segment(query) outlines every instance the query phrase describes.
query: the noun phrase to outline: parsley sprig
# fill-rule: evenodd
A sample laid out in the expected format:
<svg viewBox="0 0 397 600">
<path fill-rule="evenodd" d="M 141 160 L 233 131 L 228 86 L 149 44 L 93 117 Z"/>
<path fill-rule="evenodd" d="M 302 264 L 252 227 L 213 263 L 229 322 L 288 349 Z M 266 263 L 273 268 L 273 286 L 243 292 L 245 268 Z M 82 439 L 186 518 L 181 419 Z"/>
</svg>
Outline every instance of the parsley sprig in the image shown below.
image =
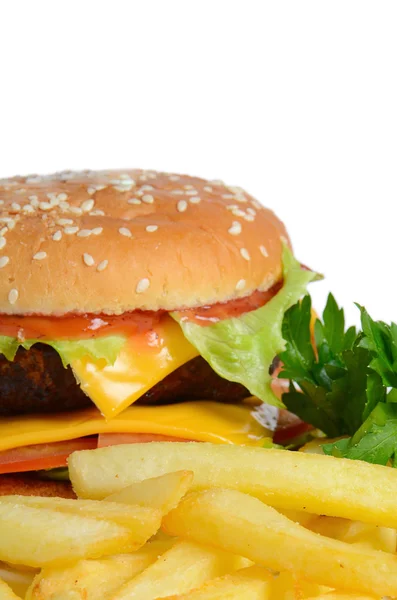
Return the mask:
<svg viewBox="0 0 397 600">
<path fill-rule="evenodd" d="M 397 466 L 397 325 L 373 320 L 365 309 L 360 306 L 362 331 L 357 332 L 353 326 L 345 330 L 344 313 L 330 293 L 321 321 L 317 319 L 314 326 L 315 344 L 313 348 L 311 333 L 311 296 L 306 296 L 286 312 L 283 324 L 283 336 L 286 342 L 286 349 L 280 356 L 284 368 L 278 377 L 290 379 L 289 391 L 283 395 L 282 400 L 288 409 L 332 438 L 343 437 L 336 442 L 323 445 L 324 453 L 381 464 L 391 463 Z"/>
</svg>

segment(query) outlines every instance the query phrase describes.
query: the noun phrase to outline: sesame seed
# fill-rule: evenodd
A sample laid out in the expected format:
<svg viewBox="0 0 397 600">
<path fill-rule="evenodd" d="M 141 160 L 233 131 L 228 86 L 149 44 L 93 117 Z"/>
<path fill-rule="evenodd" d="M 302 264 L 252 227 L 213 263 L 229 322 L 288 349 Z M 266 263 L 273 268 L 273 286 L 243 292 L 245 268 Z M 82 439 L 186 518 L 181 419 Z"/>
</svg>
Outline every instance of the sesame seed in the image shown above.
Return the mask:
<svg viewBox="0 0 397 600">
<path fill-rule="evenodd" d="M 253 222 L 255 219 L 255 217 L 254 216 L 249 214 L 245 214 L 244 217 L 245 221 L 249 222 Z"/>
<path fill-rule="evenodd" d="M 21 205 L 15 202 L 14 201 L 11 205 L 11 211 L 14 212 L 19 212 L 21 209 Z"/>
<path fill-rule="evenodd" d="M 138 190 L 134 192 L 136 196 L 140 197 L 144 195 L 144 192 L 140 190 Z"/>
<path fill-rule="evenodd" d="M 264 257 L 268 257 L 269 256 L 266 248 L 264 245 L 259 245 L 261 246 L 259 248 L 261 253 Z"/>
<path fill-rule="evenodd" d="M 84 263 L 88 266 L 93 266 L 95 261 L 94 261 L 93 257 L 89 254 L 88 253 L 84 253 L 83 255 L 83 259 Z"/>
<path fill-rule="evenodd" d="M 144 185 L 140 187 L 140 190 L 143 191 L 153 191 L 154 189 L 154 187 L 150 185 Z"/>
<path fill-rule="evenodd" d="M 59 203 L 59 207 L 60 207 L 62 211 L 65 211 L 69 210 L 70 206 L 68 202 L 67 201 L 63 201 Z"/>
<path fill-rule="evenodd" d="M 228 205 L 226 206 L 227 210 L 231 210 L 232 211 L 238 209 L 238 206 L 234 204 L 232 205 Z"/>
<path fill-rule="evenodd" d="M 224 199 L 230 200 L 234 199 L 234 196 L 231 194 L 223 194 L 222 197 Z"/>
<path fill-rule="evenodd" d="M 19 294 L 18 290 L 14 288 L 12 289 L 11 289 L 8 295 L 8 299 L 10 304 L 15 304 L 18 298 Z"/>
<path fill-rule="evenodd" d="M 8 227 L 5 226 L 0 229 L 0 237 L 4 236 L 8 231 Z"/>
<path fill-rule="evenodd" d="M 212 193 L 213 192 L 213 188 L 210 186 L 204 186 L 203 190 L 208 193 Z"/>
<path fill-rule="evenodd" d="M 33 254 L 33 259 L 36 260 L 42 260 L 46 258 L 47 257 L 47 253 L 44 251 L 39 251 L 41 252 L 37 252 L 34 256 Z"/>
<path fill-rule="evenodd" d="M 108 260 L 105 259 L 99 263 L 97 267 L 97 271 L 100 272 L 106 269 L 108 265 Z"/>
<path fill-rule="evenodd" d="M 241 223 L 236 221 L 233 221 L 232 225 L 228 230 L 228 232 L 232 235 L 238 235 L 241 233 L 242 229 Z"/>
<path fill-rule="evenodd" d="M 65 227 L 64 229 L 64 233 L 68 235 L 72 235 L 78 232 L 79 231 L 79 227 L 75 226 L 71 227 Z"/>
<path fill-rule="evenodd" d="M 62 237 L 62 232 L 59 230 L 58 230 L 53 234 L 52 239 L 52 240 L 56 241 L 60 241 Z"/>
<path fill-rule="evenodd" d="M 2 222 L 6 223 L 8 230 L 10 230 L 14 229 L 15 225 L 15 220 L 9 217 L 1 217 L 0 220 L 0 222 Z"/>
<path fill-rule="evenodd" d="M 263 208 L 263 207 L 258 201 L 254 199 L 253 201 L 252 199 L 252 203 L 257 210 L 262 210 Z"/>
<path fill-rule="evenodd" d="M 241 248 L 240 251 L 241 257 L 248 261 L 250 260 L 250 255 L 247 249 L 245 248 Z"/>
<path fill-rule="evenodd" d="M 3 205 L 4 204 L 4 200 L 0 199 L 0 205 Z"/>
<path fill-rule="evenodd" d="M 103 227 L 96 227 L 91 230 L 92 234 L 96 235 L 100 235 L 102 233 L 103 229 Z"/>
<path fill-rule="evenodd" d="M 73 206 L 69 206 L 69 208 L 68 210 L 72 213 L 78 216 L 81 216 L 83 213 L 82 209 L 78 207 Z"/>
<path fill-rule="evenodd" d="M 0 250 L 1 250 L 5 247 L 6 243 L 6 239 L 4 237 L 0 237 Z"/>
<path fill-rule="evenodd" d="M 142 181 L 147 181 L 147 176 L 142 174 L 142 175 L 139 176 L 139 180 Z"/>
<path fill-rule="evenodd" d="M 29 204 L 27 204 L 23 206 L 22 211 L 27 214 L 31 214 L 35 212 L 35 210 L 33 206 Z"/>
<path fill-rule="evenodd" d="M 241 279 L 237 282 L 236 286 L 236 290 L 240 291 L 244 289 L 246 284 L 246 281 L 244 279 Z"/>
<path fill-rule="evenodd" d="M 189 199 L 190 203 L 195 204 L 199 204 L 201 202 L 201 198 L 198 196 L 194 196 Z"/>
<path fill-rule="evenodd" d="M 150 225 L 146 226 L 146 231 L 149 232 L 153 232 L 157 231 L 158 227 L 157 225 Z"/>
<path fill-rule="evenodd" d="M 148 204 L 152 204 L 154 201 L 154 199 L 152 195 L 148 194 L 144 194 L 142 197 L 142 201 Z"/>
<path fill-rule="evenodd" d="M 141 200 L 137 198 L 132 198 L 127 201 L 127 202 L 132 205 L 137 205 L 141 204 Z"/>
<path fill-rule="evenodd" d="M 175 195 L 185 195 L 185 192 L 183 190 L 175 189 L 177 190 L 172 190 L 171 193 Z"/>
<path fill-rule="evenodd" d="M 84 201 L 83 201 L 80 207 L 83 212 L 88 212 L 92 210 L 94 206 L 95 203 L 93 199 L 89 199 Z"/>
<path fill-rule="evenodd" d="M 35 195 L 31 195 L 33 196 L 29 196 L 28 199 L 31 205 L 35 207 L 37 207 L 39 204 L 38 197 Z"/>
<path fill-rule="evenodd" d="M 232 214 L 235 216 L 242 217 L 246 217 L 246 213 L 238 208 L 232 210 Z"/>
<path fill-rule="evenodd" d="M 194 186 L 189 184 L 187 185 L 185 185 L 183 186 L 185 190 L 190 190 L 194 189 Z"/>
<path fill-rule="evenodd" d="M 90 229 L 81 229 L 77 234 L 78 237 L 89 237 L 91 234 L 92 233 Z"/>
<path fill-rule="evenodd" d="M 180 180 L 180 176 L 178 175 L 171 175 L 170 177 L 169 175 L 169 180 L 172 181 L 176 181 Z"/>
<path fill-rule="evenodd" d="M 250 214 L 251 215 L 255 216 L 256 214 L 256 213 L 255 209 L 254 209 L 250 207 L 249 206 L 246 210 L 246 212 Z"/>
<path fill-rule="evenodd" d="M 56 223 L 61 226 L 70 225 L 74 224 L 72 219 L 62 218 L 60 219 L 58 219 Z"/>
<path fill-rule="evenodd" d="M 124 227 L 122 227 L 118 230 L 120 234 L 126 237 L 132 238 L 132 234 L 131 232 L 128 228 Z"/>
<path fill-rule="evenodd" d="M 124 174 L 120 174 L 119 178 L 122 180 L 127 180 L 131 181 L 130 175 L 125 173 Z"/>
<path fill-rule="evenodd" d="M 87 191 L 89 195 L 93 195 L 96 191 L 96 188 L 94 187 L 88 187 Z"/>
<path fill-rule="evenodd" d="M 0 268 L 2 268 L 6 266 L 9 262 L 9 260 L 10 260 L 8 256 L 4 256 L 0 258 Z"/>
<path fill-rule="evenodd" d="M 59 193 L 57 197 L 58 201 L 62 202 L 67 200 L 68 196 L 66 193 Z"/>
<path fill-rule="evenodd" d="M 89 215 L 92 216 L 105 216 L 105 212 L 104 211 L 100 209 L 96 209 L 96 210 L 90 212 Z"/>
<path fill-rule="evenodd" d="M 53 207 L 51 203 L 49 202 L 40 202 L 39 204 L 39 208 L 44 211 L 52 210 Z"/>
<path fill-rule="evenodd" d="M 193 189 L 189 190 L 188 189 L 185 193 L 185 195 L 190 196 L 195 196 L 197 194 L 197 190 Z"/>
<path fill-rule="evenodd" d="M 177 204 L 177 210 L 180 212 L 185 212 L 188 206 L 187 202 L 184 200 L 180 200 Z"/>
<path fill-rule="evenodd" d="M 136 287 L 136 293 L 142 293 L 146 291 L 150 286 L 150 281 L 148 278 L 144 278 L 140 280 L 139 280 Z"/>
</svg>

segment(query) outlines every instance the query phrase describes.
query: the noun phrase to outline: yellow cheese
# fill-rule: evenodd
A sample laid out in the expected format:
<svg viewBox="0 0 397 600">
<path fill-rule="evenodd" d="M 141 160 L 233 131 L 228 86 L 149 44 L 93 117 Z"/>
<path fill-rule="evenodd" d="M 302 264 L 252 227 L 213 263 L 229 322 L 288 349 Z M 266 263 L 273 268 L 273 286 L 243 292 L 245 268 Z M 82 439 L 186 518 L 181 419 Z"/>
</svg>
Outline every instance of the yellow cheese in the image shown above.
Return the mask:
<svg viewBox="0 0 397 600">
<path fill-rule="evenodd" d="M 131 336 L 127 341 L 113 365 L 106 365 L 104 359 L 95 360 L 89 357 L 72 361 L 71 366 L 76 378 L 82 389 L 90 398 L 106 418 L 112 418 L 136 401 L 147 391 L 169 374 L 185 363 L 198 355 L 197 351 L 185 338 L 180 327 L 172 318 L 167 315 L 150 331 L 143 334 Z"/>
<path fill-rule="evenodd" d="M 153 433 L 193 440 L 217 443 L 262 446 L 270 441 L 270 432 L 256 421 L 250 408 L 242 405 L 232 405 L 206 401 L 200 401 L 161 406 L 136 406 L 128 408 L 110 421 L 105 420 L 98 410 L 93 407 L 85 410 L 48 415 L 28 415 L 17 417 L 0 417 L 0 451 L 35 444 L 63 441 L 101 433 Z"/>
</svg>

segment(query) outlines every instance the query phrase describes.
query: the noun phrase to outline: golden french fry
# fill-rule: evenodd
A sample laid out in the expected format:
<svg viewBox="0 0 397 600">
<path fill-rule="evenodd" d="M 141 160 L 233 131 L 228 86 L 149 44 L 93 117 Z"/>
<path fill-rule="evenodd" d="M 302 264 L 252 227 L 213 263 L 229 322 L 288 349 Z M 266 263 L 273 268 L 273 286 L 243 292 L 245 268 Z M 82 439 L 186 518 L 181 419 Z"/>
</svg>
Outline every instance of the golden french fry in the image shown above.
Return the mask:
<svg viewBox="0 0 397 600">
<path fill-rule="evenodd" d="M 303 523 L 305 527 L 322 535 L 350 543 L 360 544 L 373 549 L 392 553 L 396 553 L 397 532 L 395 529 L 380 527 L 370 524 L 333 517 L 317 516 L 313 516 L 310 521 Z"/>
<path fill-rule="evenodd" d="M 271 575 L 266 569 L 256 566 L 252 566 L 222 577 L 217 578 L 208 582 L 198 589 L 190 591 L 186 594 L 170 596 L 165 600 L 270 600 L 269 592 L 271 585 Z"/>
<path fill-rule="evenodd" d="M 24 598 L 27 591 L 37 571 L 36 569 L 21 569 L 15 566 L 9 565 L 3 562 L 0 566 L 0 579 L 10 586 L 14 593 Z"/>
<path fill-rule="evenodd" d="M 340 592 L 329 592 L 329 593 L 318 595 L 320 596 L 312 596 L 306 600 L 378 600 L 380 599 L 373 596 L 352 594 Z"/>
<path fill-rule="evenodd" d="M 135 483 L 107 497 L 106 501 L 131 504 L 159 509 L 163 515 L 166 514 L 176 506 L 189 489 L 193 480 L 193 472 L 185 470 L 171 473 L 167 473 L 158 477 L 150 478 L 138 483 Z"/>
<path fill-rule="evenodd" d="M 148 567 L 159 557 L 160 546 L 156 543 L 149 543 L 142 549 L 132 554 L 116 555 L 98 560 L 82 560 L 69 567 L 57 568 L 45 568 L 36 576 L 24 600 L 39 600 L 56 598 L 57 600 L 68 599 L 73 592 L 73 598 L 84 600 L 107 600 L 113 597 L 114 593 L 125 583 Z"/>
<path fill-rule="evenodd" d="M 80 497 L 103 498 L 137 481 L 184 469 L 192 470 L 194 474 L 192 490 L 220 487 L 233 488 L 253 495 L 275 507 L 348 518 L 384 526 L 397 528 L 397 512 L 395 508 L 397 493 L 397 473 L 395 469 L 363 462 L 314 454 L 227 445 L 216 445 L 205 443 L 156 442 L 152 443 L 116 446 L 73 453 L 69 459 L 70 473 L 73 485 Z"/>
<path fill-rule="evenodd" d="M 331 587 L 379 595 L 397 596 L 397 556 L 385 552 L 371 550 L 324 537 L 312 532 L 293 522 L 275 510 L 253 497 L 234 490 L 213 489 L 201 492 L 192 493 L 184 498 L 179 505 L 164 518 L 163 527 L 170 534 L 183 536 L 201 543 L 211 544 L 224 550 L 249 558 L 257 563 L 277 571 L 290 570 L 303 579 Z"/>
<path fill-rule="evenodd" d="M 123 551 L 131 551 L 143 544 L 141 532 L 138 532 L 138 540 L 131 529 L 117 524 L 112 521 L 97 519 L 91 516 L 87 517 L 45 508 L 38 508 L 8 501 L 3 503 L 0 498 L 0 560 L 34 567 L 39 567 L 52 565 L 57 566 L 75 561 L 82 558 L 94 558 Z"/>
<path fill-rule="evenodd" d="M 49 497 L 21 496 L 1 496 L 0 503 L 4 504 L 8 503 L 12 505 L 16 503 L 19 505 L 39 509 L 49 509 L 58 511 L 62 513 L 71 514 L 78 516 L 107 520 L 132 530 L 135 538 L 137 548 L 143 545 L 150 537 L 156 533 L 160 526 L 161 522 L 161 512 L 157 509 L 139 506 L 129 506 L 121 503 L 85 500 L 79 500 Z"/>
<path fill-rule="evenodd" d="M 298 577 L 292 572 L 288 571 L 284 571 L 272 577 L 270 595 L 269 600 L 299 600 L 310 597 L 319 595 L 328 592 L 331 588 L 314 583 L 305 581 Z"/>
<path fill-rule="evenodd" d="M 111 600 L 128 600 L 132 598 L 136 600 L 152 600 L 172 595 L 185 593 L 209 580 L 243 567 L 247 566 L 246 560 L 242 558 L 222 551 L 185 541 L 179 541 L 148 568 L 139 575 L 123 586 L 120 591 L 113 596 Z"/>
<path fill-rule="evenodd" d="M 22 598 L 21 597 L 16 595 L 12 589 L 7 583 L 0 579 L 0 596 L 1 600 L 22 600 Z"/>
</svg>

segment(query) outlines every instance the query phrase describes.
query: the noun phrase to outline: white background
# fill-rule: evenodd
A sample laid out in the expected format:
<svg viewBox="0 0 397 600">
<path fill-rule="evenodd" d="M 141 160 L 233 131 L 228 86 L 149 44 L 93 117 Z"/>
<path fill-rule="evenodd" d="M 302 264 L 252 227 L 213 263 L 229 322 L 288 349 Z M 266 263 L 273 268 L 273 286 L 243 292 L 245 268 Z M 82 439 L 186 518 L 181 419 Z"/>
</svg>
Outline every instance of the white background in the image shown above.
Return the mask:
<svg viewBox="0 0 397 600">
<path fill-rule="evenodd" d="M 0 177 L 70 168 L 119 168 L 131 166 L 190 173 L 241 185 L 278 213 L 288 226 L 298 258 L 326 275 L 326 281 L 311 286 L 316 305 L 321 308 L 330 288 L 346 309 L 350 323 L 358 320 L 353 300 L 365 304 L 377 318 L 397 320 L 396 288 L 397 106 L 397 3 L 393 0 L 295 0 L 289 1 L 177 0 L 108 1 L 2 0 L 0 9 Z"/>
</svg>

